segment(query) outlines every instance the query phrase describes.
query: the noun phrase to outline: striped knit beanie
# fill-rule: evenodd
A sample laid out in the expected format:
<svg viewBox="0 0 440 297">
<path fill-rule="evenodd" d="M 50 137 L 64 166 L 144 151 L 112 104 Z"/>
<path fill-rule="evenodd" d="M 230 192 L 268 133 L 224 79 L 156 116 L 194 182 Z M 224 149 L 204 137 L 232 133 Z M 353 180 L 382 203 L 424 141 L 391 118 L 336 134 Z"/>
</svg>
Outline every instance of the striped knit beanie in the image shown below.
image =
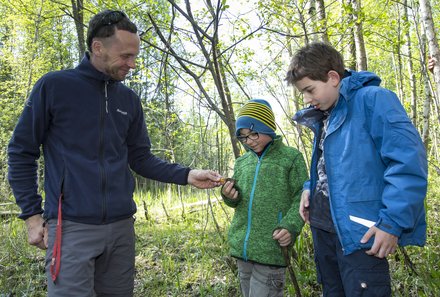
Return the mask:
<svg viewBox="0 0 440 297">
<path fill-rule="evenodd" d="M 240 135 L 239 131 L 244 128 L 249 129 L 256 132 L 269 135 L 273 138 L 276 136 L 275 129 L 276 131 L 276 127 L 274 114 L 269 103 L 262 99 L 252 99 L 247 102 L 239 111 L 236 122 L 236 136 Z"/>
</svg>

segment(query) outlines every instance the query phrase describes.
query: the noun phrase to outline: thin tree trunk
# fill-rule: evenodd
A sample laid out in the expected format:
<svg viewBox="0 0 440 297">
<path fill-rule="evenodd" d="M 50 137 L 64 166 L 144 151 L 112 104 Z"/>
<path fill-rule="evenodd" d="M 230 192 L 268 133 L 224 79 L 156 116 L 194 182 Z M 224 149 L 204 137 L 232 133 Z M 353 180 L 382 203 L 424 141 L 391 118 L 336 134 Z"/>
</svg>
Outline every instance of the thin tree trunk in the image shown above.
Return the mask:
<svg viewBox="0 0 440 297">
<path fill-rule="evenodd" d="M 401 44 L 402 42 L 401 37 L 402 33 L 401 30 L 402 26 L 400 12 L 400 7 L 396 5 L 396 11 L 398 15 L 397 25 L 398 24 L 396 31 L 397 30 L 396 34 L 397 36 L 397 42 L 395 42 L 396 69 L 397 71 L 396 76 L 396 80 L 398 96 L 403 105 L 405 103 L 405 99 L 403 87 L 402 61 L 402 57 L 401 50 L 402 52 Z"/>
<path fill-rule="evenodd" d="M 322 41 L 326 43 L 329 43 L 328 31 L 327 27 L 326 14 L 324 0 L 316 0 L 317 10 L 318 17 L 319 29 L 322 31 L 321 36 Z"/>
<path fill-rule="evenodd" d="M 426 34 L 429 50 L 430 56 L 435 58 L 437 62 L 434 67 L 434 80 L 436 84 L 437 94 L 437 98 L 440 98 L 440 51 L 438 41 L 436 35 L 435 26 L 432 15 L 431 5 L 429 0 L 419 0 L 420 5 L 421 17 L 423 22 Z"/>
<path fill-rule="evenodd" d="M 345 60 L 347 61 L 346 66 L 346 68 L 354 70 L 358 70 L 356 66 L 356 47 L 354 38 L 355 36 L 353 25 L 348 28 L 349 33 L 348 36 L 348 59 L 346 56 Z M 351 24 L 353 21 L 353 14 L 348 14 L 346 17 L 342 12 L 339 18 L 343 21 L 343 18 L 347 17 L 347 23 Z M 351 4 L 350 0 L 348 0 L 346 4 L 344 0 L 341 1 L 341 6 L 350 5 L 352 5 Z"/>
<path fill-rule="evenodd" d="M 357 70 L 367 70 L 367 58 L 364 40 L 363 35 L 363 20 L 360 16 L 362 15 L 361 12 L 362 11 L 361 0 L 351 0 L 352 5 L 353 9 L 354 31 L 354 38 L 356 49 L 356 56 Z"/>
<path fill-rule="evenodd" d="M 307 10 L 308 18 L 307 23 L 309 24 L 308 27 L 312 28 L 312 32 L 314 33 L 317 31 L 318 27 L 318 25 L 316 17 L 316 13 L 315 0 L 311 0 L 307 2 L 308 4 Z M 311 39 L 312 37 L 312 41 L 318 41 L 319 38 L 317 34 L 312 34 Z"/>
<path fill-rule="evenodd" d="M 411 100 L 410 98 L 411 106 L 411 110 L 410 117 L 415 127 L 417 127 L 417 90 L 416 77 L 414 73 L 414 69 L 412 58 L 413 60 L 412 53 L 412 45 L 410 33 L 409 29 L 405 31 L 407 49 L 408 61 L 408 74 L 410 86 L 410 92 Z M 404 21 L 410 28 L 410 24 L 408 16 L 408 1 L 404 0 Z"/>
<path fill-rule="evenodd" d="M 29 71 L 28 81 L 27 83 L 26 94 L 25 98 L 29 98 L 28 97 L 32 88 L 31 86 L 33 79 L 33 62 L 35 59 L 37 55 L 38 51 L 37 49 L 33 49 L 32 56 L 30 60 L 28 65 Z M 41 1 L 41 4 L 38 13 L 35 17 L 35 25 L 34 40 L 33 38 L 34 44 L 38 44 L 37 43 L 38 38 L 39 40 L 40 34 L 41 14 L 42 12 L 43 1 Z"/>
<path fill-rule="evenodd" d="M 431 91 L 429 82 L 429 78 L 427 72 L 423 77 L 423 84 L 424 88 L 425 98 L 423 105 L 423 115 L 422 132 L 421 134 L 422 140 L 426 149 L 428 148 L 429 140 L 429 133 L 430 127 L 429 123 L 430 117 L 430 106 L 432 99 Z M 425 64 L 426 59 L 424 58 L 426 55 L 426 35 L 423 33 L 421 37 L 421 43 L 420 50 L 422 58 L 420 60 L 422 64 L 422 69 L 426 69 Z M 422 27 L 422 31 L 424 30 Z"/>
<path fill-rule="evenodd" d="M 84 29 L 84 15 L 83 4 L 83 0 L 71 0 L 72 6 L 72 11 L 75 23 L 75 25 L 77 33 L 78 44 L 79 56 L 79 61 L 81 61 L 82 57 L 83 57 L 86 50 L 85 46 Z"/>
</svg>

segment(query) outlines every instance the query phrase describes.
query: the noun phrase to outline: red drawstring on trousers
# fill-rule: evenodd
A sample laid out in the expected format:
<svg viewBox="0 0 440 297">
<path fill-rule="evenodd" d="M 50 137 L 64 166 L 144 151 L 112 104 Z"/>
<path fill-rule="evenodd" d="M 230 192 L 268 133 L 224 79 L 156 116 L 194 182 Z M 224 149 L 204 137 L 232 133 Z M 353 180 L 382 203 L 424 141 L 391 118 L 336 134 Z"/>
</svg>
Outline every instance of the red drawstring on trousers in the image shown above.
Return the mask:
<svg viewBox="0 0 440 297">
<path fill-rule="evenodd" d="M 58 208 L 58 215 L 54 245 L 52 254 L 52 258 L 50 267 L 50 271 L 53 282 L 55 282 L 57 278 L 60 271 L 61 248 L 62 230 L 62 210 L 61 203 L 63 195 L 61 192 L 59 199 Z"/>
</svg>

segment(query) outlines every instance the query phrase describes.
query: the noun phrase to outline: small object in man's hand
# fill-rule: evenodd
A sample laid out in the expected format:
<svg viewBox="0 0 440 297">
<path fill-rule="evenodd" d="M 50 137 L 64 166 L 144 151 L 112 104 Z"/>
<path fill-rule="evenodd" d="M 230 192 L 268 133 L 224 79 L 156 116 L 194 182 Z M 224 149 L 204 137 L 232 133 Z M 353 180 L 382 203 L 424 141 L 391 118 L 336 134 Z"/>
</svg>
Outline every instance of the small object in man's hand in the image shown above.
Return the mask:
<svg viewBox="0 0 440 297">
<path fill-rule="evenodd" d="M 231 181 L 231 182 L 235 183 L 235 180 L 231 178 L 221 177 L 219 183 L 220 181 L 221 185 L 224 185 L 227 181 Z"/>
</svg>

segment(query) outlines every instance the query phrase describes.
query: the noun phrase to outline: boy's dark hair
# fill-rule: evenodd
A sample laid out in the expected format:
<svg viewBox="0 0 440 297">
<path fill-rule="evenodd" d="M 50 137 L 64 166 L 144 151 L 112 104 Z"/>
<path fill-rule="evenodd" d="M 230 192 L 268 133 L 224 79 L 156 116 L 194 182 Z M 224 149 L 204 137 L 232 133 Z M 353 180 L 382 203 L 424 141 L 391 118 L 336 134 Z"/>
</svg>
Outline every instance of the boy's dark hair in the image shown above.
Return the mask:
<svg viewBox="0 0 440 297">
<path fill-rule="evenodd" d="M 313 42 L 303 47 L 297 51 L 293 57 L 289 66 L 285 80 L 292 85 L 296 82 L 306 77 L 312 80 L 316 80 L 326 82 L 328 79 L 328 72 L 332 70 L 336 71 L 342 79 L 345 70 L 344 63 L 342 56 L 337 50 L 330 45 L 322 42 Z"/>
<path fill-rule="evenodd" d="M 137 26 L 132 22 L 130 20 L 124 12 L 115 10 L 105 10 L 92 17 L 89 23 L 87 34 L 87 47 L 89 52 L 92 52 L 91 47 L 93 38 L 106 38 L 111 36 L 115 34 L 115 28 L 133 33 L 137 33 Z"/>
</svg>

